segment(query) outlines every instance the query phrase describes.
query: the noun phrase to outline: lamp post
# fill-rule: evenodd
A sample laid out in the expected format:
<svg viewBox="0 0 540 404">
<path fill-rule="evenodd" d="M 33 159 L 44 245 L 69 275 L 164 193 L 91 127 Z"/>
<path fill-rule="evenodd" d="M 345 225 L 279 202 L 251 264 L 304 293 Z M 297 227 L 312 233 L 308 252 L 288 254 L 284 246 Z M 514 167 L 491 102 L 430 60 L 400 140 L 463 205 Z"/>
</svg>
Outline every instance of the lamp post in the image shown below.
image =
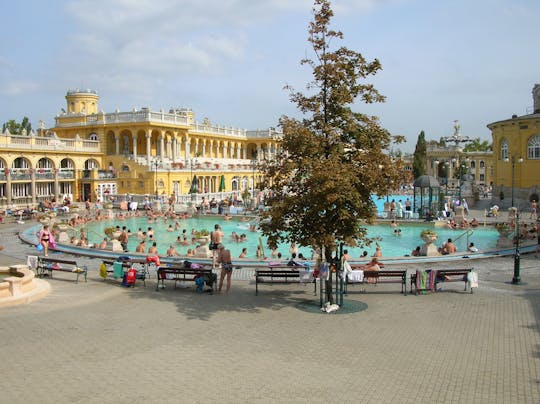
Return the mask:
<svg viewBox="0 0 540 404">
<path fill-rule="evenodd" d="M 254 198 L 255 188 L 255 170 L 257 163 L 257 162 L 256 158 L 252 158 L 251 162 L 252 172 L 252 198 Z"/>
<path fill-rule="evenodd" d="M 445 200 L 448 196 L 448 190 L 449 172 L 450 162 L 448 161 L 446 161 L 444 165 L 445 165 L 446 169 L 446 176 L 445 193 Z"/>
<path fill-rule="evenodd" d="M 520 163 L 520 164 L 524 161 L 521 157 L 516 160 L 514 156 L 511 156 L 509 160 L 508 156 L 504 161 L 507 162 L 511 162 L 511 207 L 514 207 L 514 199 L 515 179 L 515 166 L 516 162 Z"/>
<path fill-rule="evenodd" d="M 512 281 L 511 283 L 517 285 L 522 284 L 520 274 L 520 252 L 519 223 L 519 209 L 515 209 L 515 219 L 514 238 L 515 242 L 514 261 L 514 269 Z M 512 156 L 503 160 L 506 162 L 511 162 L 511 203 L 514 208 L 514 200 L 515 178 L 515 163 L 517 162 L 521 164 L 524 160 L 521 158 L 516 159 Z"/>
<path fill-rule="evenodd" d="M 161 162 L 158 158 L 154 158 L 152 162 L 152 166 L 154 167 L 155 179 L 155 198 L 157 201 L 158 197 L 158 183 L 157 170 Z"/>
<path fill-rule="evenodd" d="M 515 241 L 514 262 L 514 266 L 513 277 L 511 283 L 517 285 L 521 284 L 520 269 L 520 248 L 519 225 L 519 211 L 516 211 L 514 237 Z"/>
</svg>

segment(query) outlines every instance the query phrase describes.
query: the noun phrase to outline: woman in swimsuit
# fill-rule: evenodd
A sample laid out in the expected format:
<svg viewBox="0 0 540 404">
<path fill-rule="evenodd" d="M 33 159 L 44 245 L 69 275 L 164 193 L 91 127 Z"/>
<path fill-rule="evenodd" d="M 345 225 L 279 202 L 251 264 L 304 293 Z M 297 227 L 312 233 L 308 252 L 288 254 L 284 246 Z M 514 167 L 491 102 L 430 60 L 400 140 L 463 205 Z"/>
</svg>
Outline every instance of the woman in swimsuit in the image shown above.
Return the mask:
<svg viewBox="0 0 540 404">
<path fill-rule="evenodd" d="M 43 252 L 45 257 L 49 256 L 48 255 L 48 251 L 49 243 L 51 236 L 48 225 L 44 225 L 44 226 L 40 233 L 40 243 L 43 247 Z"/>
</svg>

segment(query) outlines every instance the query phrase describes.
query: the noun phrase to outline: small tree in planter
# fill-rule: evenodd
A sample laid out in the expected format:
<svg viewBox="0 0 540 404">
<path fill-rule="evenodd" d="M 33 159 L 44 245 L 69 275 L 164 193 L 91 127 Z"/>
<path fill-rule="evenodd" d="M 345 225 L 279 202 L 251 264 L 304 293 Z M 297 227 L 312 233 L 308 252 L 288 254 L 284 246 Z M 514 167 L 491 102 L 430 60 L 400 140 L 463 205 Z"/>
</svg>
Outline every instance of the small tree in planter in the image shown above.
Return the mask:
<svg viewBox="0 0 540 404">
<path fill-rule="evenodd" d="M 196 238 L 198 243 L 202 245 L 206 245 L 210 240 L 210 234 L 208 230 L 206 229 L 200 229 L 202 230 L 195 231 L 194 234 L 195 238 Z"/>
</svg>

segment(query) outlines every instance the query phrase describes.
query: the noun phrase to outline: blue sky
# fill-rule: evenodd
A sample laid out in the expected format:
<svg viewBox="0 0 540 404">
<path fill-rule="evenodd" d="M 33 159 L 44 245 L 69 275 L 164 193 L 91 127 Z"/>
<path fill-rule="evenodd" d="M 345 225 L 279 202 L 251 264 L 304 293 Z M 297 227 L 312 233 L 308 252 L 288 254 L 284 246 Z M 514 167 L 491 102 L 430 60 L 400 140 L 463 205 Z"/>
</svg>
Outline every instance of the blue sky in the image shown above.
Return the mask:
<svg viewBox="0 0 540 404">
<path fill-rule="evenodd" d="M 145 107 L 167 110 L 171 107 L 192 107 L 199 122 L 208 117 L 212 123 L 248 129 L 275 127 L 281 115 L 299 116 L 283 87 L 288 84 L 301 91 L 310 79 L 310 71 L 299 64 L 300 58 L 311 55 L 306 33 L 313 4 L 311 0 L 61 0 L 43 1 L 20 0 L 3 3 L 3 33 L 0 45 L 0 72 L 1 122 L 28 116 L 35 128 L 42 119 L 48 127 L 54 125 L 54 117 L 64 106 L 67 89 L 92 88 L 100 94 L 100 108 L 107 112 Z M 460 120 L 463 135 L 491 140 L 487 123 L 508 118 L 513 114 L 523 115 L 532 104 L 531 90 L 535 83 L 540 83 L 540 55 L 537 44 L 540 34 L 540 1 L 532 0 L 336 0 L 331 3 L 335 14 L 331 27 L 343 31 L 344 39 L 341 44 L 360 52 L 368 59 L 379 58 L 384 69 L 369 80 L 388 98 L 385 104 L 372 105 L 356 104 L 354 110 L 377 115 L 385 128 L 408 139 L 402 150 L 413 151 L 419 131 L 424 130 L 428 140 L 453 134 L 453 120 Z"/>
</svg>

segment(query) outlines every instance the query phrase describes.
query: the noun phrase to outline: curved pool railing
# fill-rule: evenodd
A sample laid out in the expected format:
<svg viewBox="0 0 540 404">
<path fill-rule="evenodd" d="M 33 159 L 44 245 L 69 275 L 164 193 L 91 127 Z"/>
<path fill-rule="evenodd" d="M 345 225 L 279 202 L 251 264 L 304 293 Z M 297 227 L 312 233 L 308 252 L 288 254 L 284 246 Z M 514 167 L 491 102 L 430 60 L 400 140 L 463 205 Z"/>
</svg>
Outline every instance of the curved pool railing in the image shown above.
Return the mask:
<svg viewBox="0 0 540 404">
<path fill-rule="evenodd" d="M 507 256 L 511 256 L 515 254 L 515 248 L 505 248 L 486 251 L 474 252 L 466 252 L 449 255 L 412 257 L 384 257 L 380 259 L 386 265 L 398 265 L 418 263 L 454 262 L 466 260 L 486 259 Z M 101 259 L 113 260 L 119 257 L 127 255 L 139 258 L 143 258 L 148 255 L 144 254 L 131 252 L 128 253 L 103 250 L 57 243 L 56 251 L 62 252 L 68 254 L 84 256 Z M 39 224 L 25 229 L 19 233 L 19 237 L 25 242 L 32 245 L 37 246 L 38 242 L 37 233 L 41 227 Z M 233 265 L 247 268 L 266 267 L 271 260 L 235 259 Z M 160 261 L 167 264 L 177 263 L 186 260 L 199 263 L 211 263 L 211 259 L 207 259 L 195 257 L 179 257 L 175 258 L 165 257 L 161 257 Z M 527 244 L 520 247 L 520 253 L 531 253 L 536 251 L 536 244 L 531 240 L 531 244 Z M 369 260 L 369 258 L 363 260 L 355 259 L 351 260 L 351 264 L 364 263 Z"/>
</svg>

